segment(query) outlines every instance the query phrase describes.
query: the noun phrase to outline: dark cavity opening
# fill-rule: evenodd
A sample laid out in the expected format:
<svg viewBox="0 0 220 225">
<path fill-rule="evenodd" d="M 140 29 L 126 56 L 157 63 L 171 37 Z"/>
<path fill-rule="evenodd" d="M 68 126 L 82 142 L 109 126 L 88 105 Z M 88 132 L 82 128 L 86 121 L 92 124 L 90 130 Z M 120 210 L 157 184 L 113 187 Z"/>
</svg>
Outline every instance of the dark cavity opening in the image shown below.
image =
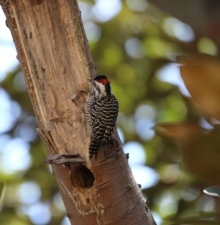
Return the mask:
<svg viewBox="0 0 220 225">
<path fill-rule="evenodd" d="M 73 184 L 78 186 L 82 188 L 89 188 L 93 186 L 94 184 L 95 178 L 93 174 L 90 169 L 89 169 L 84 165 L 80 165 L 82 166 L 77 167 L 74 172 L 71 173 L 71 179 Z"/>
</svg>

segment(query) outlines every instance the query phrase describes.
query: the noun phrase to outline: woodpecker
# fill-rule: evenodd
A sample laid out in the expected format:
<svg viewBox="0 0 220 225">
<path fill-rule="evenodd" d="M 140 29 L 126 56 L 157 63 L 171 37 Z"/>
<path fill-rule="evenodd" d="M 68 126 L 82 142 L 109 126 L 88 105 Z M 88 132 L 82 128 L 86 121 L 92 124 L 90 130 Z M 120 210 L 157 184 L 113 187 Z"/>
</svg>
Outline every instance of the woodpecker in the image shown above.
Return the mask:
<svg viewBox="0 0 220 225">
<path fill-rule="evenodd" d="M 115 97 L 111 92 L 110 80 L 104 75 L 98 75 L 93 80 L 89 80 L 92 84 L 92 93 L 87 105 L 86 114 L 87 121 L 89 125 L 90 131 L 90 138 L 91 140 L 89 148 L 89 152 L 90 160 L 94 156 L 96 160 L 100 148 L 102 143 L 111 143 L 111 136 L 116 123 L 117 118 L 118 114 L 118 108 L 119 108 L 117 99 Z"/>
</svg>

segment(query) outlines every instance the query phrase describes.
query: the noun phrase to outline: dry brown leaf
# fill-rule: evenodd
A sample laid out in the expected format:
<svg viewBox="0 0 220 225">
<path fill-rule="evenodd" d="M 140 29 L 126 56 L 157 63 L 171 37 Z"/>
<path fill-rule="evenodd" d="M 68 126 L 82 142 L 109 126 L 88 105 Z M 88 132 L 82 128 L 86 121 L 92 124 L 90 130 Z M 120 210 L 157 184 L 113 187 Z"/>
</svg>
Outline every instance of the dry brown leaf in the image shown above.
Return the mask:
<svg viewBox="0 0 220 225">
<path fill-rule="evenodd" d="M 181 156 L 184 164 L 187 169 L 194 174 L 201 178 L 205 181 L 210 185 L 220 183 L 220 137 L 220 130 L 218 129 L 211 131 L 206 130 L 194 123 L 184 122 L 186 123 L 175 123 L 177 124 L 169 123 L 163 123 L 157 124 L 154 128 L 156 133 L 161 136 L 169 139 L 173 141 L 181 144 Z"/>
<path fill-rule="evenodd" d="M 209 184 L 211 185 L 218 184 L 220 183 L 220 175 L 219 177 L 220 171 L 220 137 L 220 130 L 216 130 L 204 135 L 203 135 L 189 144 L 189 145 L 182 149 L 182 158 L 184 163 L 191 172 L 192 172 L 201 178 Z"/>
<path fill-rule="evenodd" d="M 220 99 L 220 61 L 215 57 L 205 55 L 201 55 L 196 57 L 179 57 L 177 61 L 182 64 L 180 68 L 181 75 L 186 86 L 191 95 L 193 100 L 199 105 L 201 110 L 206 116 L 213 117 L 220 120 L 220 103 L 219 105 Z"/>
<path fill-rule="evenodd" d="M 208 131 L 204 129 L 197 124 L 188 122 L 184 122 L 182 123 L 160 123 L 155 125 L 157 126 L 154 127 L 156 134 L 157 134 L 165 138 L 167 138 L 175 142 L 177 142 L 185 146 L 186 145 L 199 136 L 207 132 Z"/>
</svg>

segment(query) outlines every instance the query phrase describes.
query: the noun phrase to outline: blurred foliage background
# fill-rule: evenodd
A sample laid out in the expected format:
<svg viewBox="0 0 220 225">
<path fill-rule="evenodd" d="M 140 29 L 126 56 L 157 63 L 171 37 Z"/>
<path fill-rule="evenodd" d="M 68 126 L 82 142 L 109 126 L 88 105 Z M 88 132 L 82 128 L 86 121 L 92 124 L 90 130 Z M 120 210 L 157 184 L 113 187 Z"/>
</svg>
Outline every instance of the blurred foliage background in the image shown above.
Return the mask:
<svg viewBox="0 0 220 225">
<path fill-rule="evenodd" d="M 110 77 L 113 91 L 119 101 L 120 111 L 117 124 L 124 147 L 124 151 L 130 153 L 130 163 L 137 182 L 142 185 L 142 189 L 147 198 L 157 224 L 220 224 L 218 215 L 220 211 L 219 188 L 220 154 L 220 143 L 218 126 L 220 111 L 218 104 L 220 96 L 218 86 L 220 70 L 217 56 L 218 52 L 217 44 L 209 38 L 199 35 L 188 25 L 166 13 L 144 0 L 106 0 L 88 1 L 79 1 L 84 25 L 98 74 L 105 74 Z M 0 189 L 2 197 L 0 201 L 0 224 L 15 225 L 65 225 L 69 224 L 62 201 L 50 168 L 41 161 L 46 158 L 46 152 L 36 132 L 37 125 L 26 90 L 22 72 L 18 64 L 1 76 L 0 101 Z M 6 44 L 0 40 L 1 47 Z M 194 56 L 205 52 L 206 55 Z M 4 53 L 0 46 L 0 55 Z"/>
</svg>

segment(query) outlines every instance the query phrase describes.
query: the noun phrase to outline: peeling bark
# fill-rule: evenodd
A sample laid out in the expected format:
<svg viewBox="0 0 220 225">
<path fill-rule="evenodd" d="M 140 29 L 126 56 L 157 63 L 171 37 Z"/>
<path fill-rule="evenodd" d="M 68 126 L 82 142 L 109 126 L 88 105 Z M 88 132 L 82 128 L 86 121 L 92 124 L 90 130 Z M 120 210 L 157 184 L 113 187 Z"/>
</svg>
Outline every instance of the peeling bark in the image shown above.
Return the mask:
<svg viewBox="0 0 220 225">
<path fill-rule="evenodd" d="M 82 225 L 104 224 L 113 225 L 135 225 L 153 225 L 154 221 L 140 189 L 135 182 L 128 164 L 128 159 L 123 152 L 116 129 L 113 136 L 113 149 L 102 148 L 97 160 L 89 160 L 88 153 L 89 137 L 85 115 L 85 103 L 89 96 L 83 90 L 91 90 L 85 79 L 95 76 L 96 72 L 90 53 L 76 0 L 0 0 L 1 5 L 7 18 L 6 24 L 11 31 L 18 53 L 18 58 L 25 76 L 27 88 L 39 126 L 38 133 L 47 149 L 49 155 L 46 162 L 51 164 L 70 220 L 71 224 Z"/>
</svg>

